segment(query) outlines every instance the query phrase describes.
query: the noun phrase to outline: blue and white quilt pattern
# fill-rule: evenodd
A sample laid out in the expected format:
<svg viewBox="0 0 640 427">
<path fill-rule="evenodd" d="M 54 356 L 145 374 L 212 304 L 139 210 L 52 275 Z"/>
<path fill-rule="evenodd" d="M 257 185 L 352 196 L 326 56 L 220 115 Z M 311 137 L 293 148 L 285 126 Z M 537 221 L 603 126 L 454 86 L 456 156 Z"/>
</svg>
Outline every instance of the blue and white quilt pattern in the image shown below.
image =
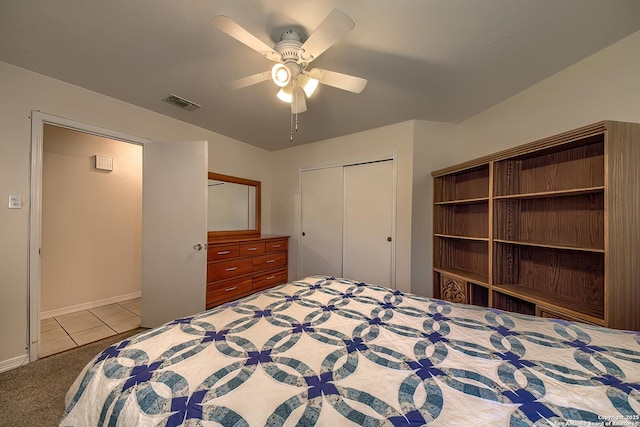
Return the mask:
<svg viewBox="0 0 640 427">
<path fill-rule="evenodd" d="M 283 285 L 190 317 L 178 319 L 107 348 L 87 365 L 67 394 L 67 408 L 61 426 L 203 426 L 212 425 L 235 426 L 293 425 L 310 426 L 418 426 L 426 424 L 435 426 L 640 425 L 640 334 L 532 317 L 445 302 L 344 279 L 313 277 Z"/>
</svg>

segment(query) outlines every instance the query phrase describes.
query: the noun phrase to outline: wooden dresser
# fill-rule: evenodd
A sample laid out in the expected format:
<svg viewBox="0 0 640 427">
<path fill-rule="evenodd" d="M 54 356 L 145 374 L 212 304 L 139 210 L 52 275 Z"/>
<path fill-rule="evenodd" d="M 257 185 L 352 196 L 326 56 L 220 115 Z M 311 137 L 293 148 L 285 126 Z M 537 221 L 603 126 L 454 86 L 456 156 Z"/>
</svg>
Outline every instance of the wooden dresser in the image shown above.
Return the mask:
<svg viewBox="0 0 640 427">
<path fill-rule="evenodd" d="M 288 236 L 266 235 L 259 238 L 218 241 L 209 243 L 207 251 L 207 275 L 206 308 L 211 308 L 215 306 L 288 281 Z"/>
</svg>

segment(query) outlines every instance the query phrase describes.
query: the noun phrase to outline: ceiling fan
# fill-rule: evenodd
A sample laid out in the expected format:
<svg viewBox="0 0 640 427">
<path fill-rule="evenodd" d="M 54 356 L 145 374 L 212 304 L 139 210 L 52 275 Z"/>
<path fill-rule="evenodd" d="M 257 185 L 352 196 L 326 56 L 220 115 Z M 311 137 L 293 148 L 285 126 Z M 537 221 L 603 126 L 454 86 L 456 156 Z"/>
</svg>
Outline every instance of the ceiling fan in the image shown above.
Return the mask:
<svg viewBox="0 0 640 427">
<path fill-rule="evenodd" d="M 271 79 L 280 89 L 277 94 L 278 98 L 291 104 L 291 114 L 303 113 L 307 109 L 305 96 L 311 96 L 315 91 L 319 83 L 355 93 L 361 93 L 368 81 L 362 78 L 317 68 L 308 69 L 308 65 L 355 27 L 354 21 L 340 9 L 334 9 L 303 44 L 299 32 L 289 30 L 282 34 L 281 40 L 272 48 L 259 39 L 228 17 L 220 15 L 211 19 L 212 24 L 218 29 L 276 63 L 271 70 L 249 76 L 222 84 L 232 90 L 253 85 Z"/>
</svg>

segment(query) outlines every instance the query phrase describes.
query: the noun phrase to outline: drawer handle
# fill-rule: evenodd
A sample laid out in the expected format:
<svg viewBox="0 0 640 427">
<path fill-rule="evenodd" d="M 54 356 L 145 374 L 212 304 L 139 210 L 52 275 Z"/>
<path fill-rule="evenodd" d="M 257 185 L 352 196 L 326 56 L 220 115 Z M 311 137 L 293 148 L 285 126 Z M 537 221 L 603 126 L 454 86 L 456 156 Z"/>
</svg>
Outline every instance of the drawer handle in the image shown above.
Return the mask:
<svg viewBox="0 0 640 427">
<path fill-rule="evenodd" d="M 270 280 L 275 278 L 277 276 L 273 275 L 272 276 L 268 276 L 266 279 L 266 280 Z"/>
<path fill-rule="evenodd" d="M 273 245 L 273 248 L 278 248 L 282 246 L 279 244 L 275 245 Z"/>
<path fill-rule="evenodd" d="M 273 263 L 277 260 L 274 259 L 270 259 L 272 260 L 267 260 L 266 263 Z"/>
<path fill-rule="evenodd" d="M 237 269 L 239 267 L 230 267 L 225 269 L 227 270 L 225 271 L 233 271 Z"/>
<path fill-rule="evenodd" d="M 218 251 L 217 254 L 219 255 L 223 255 L 228 254 L 231 252 L 228 250 L 224 251 Z"/>
<path fill-rule="evenodd" d="M 249 248 L 246 250 L 251 251 L 256 251 L 257 249 L 257 247 L 251 247 L 253 248 Z"/>
<path fill-rule="evenodd" d="M 238 287 L 236 286 L 232 286 L 234 287 L 227 288 L 223 291 L 228 292 L 235 290 Z"/>
</svg>

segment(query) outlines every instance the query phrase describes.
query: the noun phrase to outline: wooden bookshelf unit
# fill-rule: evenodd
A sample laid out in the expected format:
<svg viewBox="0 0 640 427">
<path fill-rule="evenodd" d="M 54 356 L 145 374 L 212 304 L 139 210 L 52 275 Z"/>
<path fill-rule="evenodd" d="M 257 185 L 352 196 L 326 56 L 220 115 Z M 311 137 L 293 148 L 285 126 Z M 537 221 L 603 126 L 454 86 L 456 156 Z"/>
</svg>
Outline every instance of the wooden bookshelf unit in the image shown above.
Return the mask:
<svg viewBox="0 0 640 427">
<path fill-rule="evenodd" d="M 639 124 L 604 121 L 434 172 L 433 242 L 434 256 L 434 297 L 533 315 L 578 321 L 620 329 L 640 330 L 640 137 Z"/>
</svg>

